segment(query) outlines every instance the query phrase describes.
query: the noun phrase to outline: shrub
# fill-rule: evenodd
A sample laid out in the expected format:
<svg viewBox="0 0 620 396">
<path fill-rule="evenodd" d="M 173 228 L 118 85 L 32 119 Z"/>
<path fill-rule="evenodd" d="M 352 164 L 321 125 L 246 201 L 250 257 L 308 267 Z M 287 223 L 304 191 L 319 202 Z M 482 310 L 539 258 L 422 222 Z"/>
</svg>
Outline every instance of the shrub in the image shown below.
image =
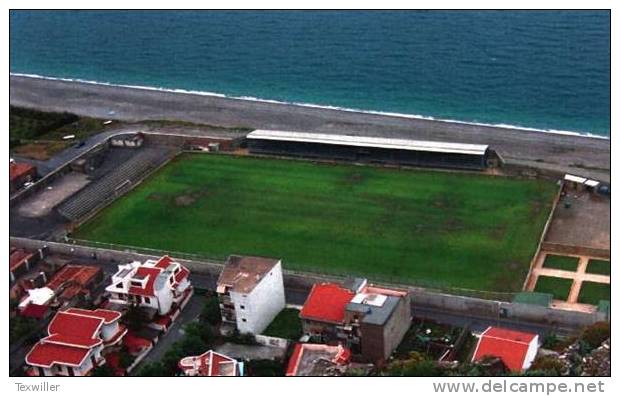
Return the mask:
<svg viewBox="0 0 620 396">
<path fill-rule="evenodd" d="M 97 377 L 110 377 L 115 376 L 115 372 L 114 371 L 111 367 L 106 364 L 95 368 L 92 372 L 92 376 Z"/>
<path fill-rule="evenodd" d="M 284 376 L 284 365 L 282 361 L 278 360 L 261 359 L 259 360 L 251 360 L 247 362 L 245 366 L 247 371 L 247 376 Z"/>
<path fill-rule="evenodd" d="M 544 373 L 545 376 L 559 376 L 563 374 L 566 370 L 565 364 L 555 356 L 551 355 L 547 355 L 545 356 L 540 356 L 535 359 L 528 371 L 530 375 L 536 374 L 538 372 Z"/>
<path fill-rule="evenodd" d="M 610 326 L 608 322 L 597 322 L 586 328 L 583 332 L 581 336 L 582 341 L 586 344 L 589 350 L 595 349 L 601 345 L 606 339 L 610 338 L 611 334 L 610 330 Z"/>
<path fill-rule="evenodd" d="M 201 320 L 213 326 L 219 325 L 221 321 L 221 314 L 219 306 L 219 301 L 216 295 L 207 295 L 206 301 L 203 307 L 201 314 Z"/>
<path fill-rule="evenodd" d="M 145 377 L 160 377 L 169 375 L 161 362 L 156 362 L 154 363 L 149 363 L 143 366 L 138 372 L 138 376 Z"/>
<path fill-rule="evenodd" d="M 410 353 L 408 359 L 396 360 L 390 364 L 387 368 L 383 370 L 382 375 L 393 376 L 438 376 L 442 374 L 442 370 L 435 362 L 428 359 L 424 354 L 415 351 Z"/>
</svg>

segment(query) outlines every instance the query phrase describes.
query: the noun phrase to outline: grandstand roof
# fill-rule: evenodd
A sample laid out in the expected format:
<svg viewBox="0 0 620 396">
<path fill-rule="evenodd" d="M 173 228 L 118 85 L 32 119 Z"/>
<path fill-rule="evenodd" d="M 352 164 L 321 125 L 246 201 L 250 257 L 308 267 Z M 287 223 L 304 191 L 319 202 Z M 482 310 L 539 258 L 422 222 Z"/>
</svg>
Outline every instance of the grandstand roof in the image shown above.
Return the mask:
<svg viewBox="0 0 620 396">
<path fill-rule="evenodd" d="M 247 139 L 256 139 L 327 144 L 366 147 L 371 147 L 417 151 L 448 153 L 472 155 L 484 155 L 489 145 L 468 144 L 430 141 L 424 141 L 404 139 L 393 139 L 389 138 L 343 135 L 301 132 L 264 130 L 255 130 L 247 135 Z"/>
</svg>

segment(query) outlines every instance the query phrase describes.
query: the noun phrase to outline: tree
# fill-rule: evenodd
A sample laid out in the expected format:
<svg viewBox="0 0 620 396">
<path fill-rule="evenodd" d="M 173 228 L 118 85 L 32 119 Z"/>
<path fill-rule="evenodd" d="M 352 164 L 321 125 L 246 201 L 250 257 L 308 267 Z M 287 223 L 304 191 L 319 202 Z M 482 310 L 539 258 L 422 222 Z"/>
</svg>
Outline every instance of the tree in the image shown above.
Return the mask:
<svg viewBox="0 0 620 396">
<path fill-rule="evenodd" d="M 259 376 L 263 377 L 268 376 L 284 376 L 284 367 L 283 362 L 279 360 L 260 359 L 258 360 L 251 360 L 247 362 L 245 366 L 248 376 Z"/>
<path fill-rule="evenodd" d="M 611 336 L 610 326 L 609 322 L 597 322 L 583 330 L 581 337 L 581 339 L 585 344 L 586 353 L 598 347 L 607 339 Z"/>
<path fill-rule="evenodd" d="M 143 366 L 138 372 L 138 376 L 147 377 L 160 377 L 167 376 L 168 374 L 165 369 L 161 362 L 156 362 L 154 363 L 150 363 Z"/>
<path fill-rule="evenodd" d="M 535 359 L 531 366 L 528 370 L 528 374 L 531 375 L 535 374 L 538 372 L 543 373 L 544 376 L 560 376 L 566 373 L 568 368 L 566 367 L 564 363 L 555 356 L 551 355 L 544 356 L 540 356 Z"/>
<path fill-rule="evenodd" d="M 383 370 L 382 375 L 393 376 L 440 376 L 442 372 L 441 368 L 433 361 L 429 359 L 426 355 L 416 351 L 412 351 L 406 359 L 396 360 L 389 364 L 387 368 Z"/>
<path fill-rule="evenodd" d="M 124 317 L 125 322 L 128 328 L 133 331 L 137 331 L 141 330 L 144 325 L 148 320 L 143 310 L 139 306 L 135 305 L 130 305 L 130 306 L 126 313 Z"/>
<path fill-rule="evenodd" d="M 104 365 L 96 367 L 92 372 L 92 376 L 97 377 L 110 377 L 115 376 L 115 372 L 111 367 L 106 364 L 104 364 Z"/>
<path fill-rule="evenodd" d="M 213 326 L 219 325 L 221 321 L 221 312 L 219 306 L 219 301 L 216 295 L 208 294 L 204 305 L 201 314 L 201 320 Z"/>
</svg>

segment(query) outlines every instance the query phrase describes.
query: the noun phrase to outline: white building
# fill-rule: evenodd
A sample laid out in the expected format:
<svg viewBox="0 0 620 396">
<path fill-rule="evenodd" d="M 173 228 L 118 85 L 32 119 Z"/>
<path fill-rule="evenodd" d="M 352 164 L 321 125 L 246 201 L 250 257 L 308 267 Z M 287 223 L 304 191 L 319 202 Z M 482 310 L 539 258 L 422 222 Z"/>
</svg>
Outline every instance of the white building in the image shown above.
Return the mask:
<svg viewBox="0 0 620 396">
<path fill-rule="evenodd" d="M 285 301 L 281 260 L 260 257 L 230 256 L 218 280 L 217 289 L 223 321 L 229 323 L 234 324 L 240 333 L 260 334 L 285 306 Z"/>
<path fill-rule="evenodd" d="M 178 366 L 186 376 L 243 376 L 243 363 L 222 354 L 210 350 L 199 356 L 191 356 L 181 359 Z"/>
<path fill-rule="evenodd" d="M 127 331 L 118 321 L 122 315 L 118 312 L 100 309 L 90 310 L 71 308 L 65 311 L 58 312 L 48 326 L 48 336 L 40 340 L 30 351 L 24 361 L 34 369 L 31 374 L 37 376 L 84 376 L 89 374 L 91 370 L 106 363 L 102 353 L 104 349 L 119 344 Z"/>
<path fill-rule="evenodd" d="M 158 260 L 148 260 L 144 263 L 134 262 L 117 266 L 119 270 L 112 277 L 112 283 L 105 289 L 110 295 L 110 302 L 129 305 L 136 305 L 156 310 L 159 315 L 167 315 L 173 307 L 181 305 L 191 294 L 191 285 L 189 281 L 189 270 L 166 255 Z"/>
</svg>

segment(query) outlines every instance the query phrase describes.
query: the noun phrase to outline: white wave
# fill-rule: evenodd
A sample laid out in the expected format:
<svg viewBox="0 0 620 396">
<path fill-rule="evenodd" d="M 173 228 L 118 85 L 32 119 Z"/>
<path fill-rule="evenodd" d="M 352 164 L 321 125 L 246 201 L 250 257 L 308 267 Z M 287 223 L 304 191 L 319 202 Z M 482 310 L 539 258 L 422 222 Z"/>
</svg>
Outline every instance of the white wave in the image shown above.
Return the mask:
<svg viewBox="0 0 620 396">
<path fill-rule="evenodd" d="M 84 84 L 99 85 L 153 91 L 185 94 L 224 98 L 234 100 L 252 101 L 256 102 L 296 106 L 356 113 L 425 120 L 450 123 L 517 130 L 575 136 L 609 140 L 609 137 L 587 132 L 583 132 L 549 129 L 543 129 L 502 123 L 496 124 L 466 121 L 450 119 L 436 118 L 432 116 L 392 112 L 359 109 L 300 102 L 290 102 L 246 96 L 231 96 L 215 92 L 168 88 L 136 85 L 119 84 L 74 78 L 68 78 L 44 76 L 35 74 L 19 73 L 10 72 L 10 76 L 14 76 L 58 81 L 75 82 Z"/>
</svg>

